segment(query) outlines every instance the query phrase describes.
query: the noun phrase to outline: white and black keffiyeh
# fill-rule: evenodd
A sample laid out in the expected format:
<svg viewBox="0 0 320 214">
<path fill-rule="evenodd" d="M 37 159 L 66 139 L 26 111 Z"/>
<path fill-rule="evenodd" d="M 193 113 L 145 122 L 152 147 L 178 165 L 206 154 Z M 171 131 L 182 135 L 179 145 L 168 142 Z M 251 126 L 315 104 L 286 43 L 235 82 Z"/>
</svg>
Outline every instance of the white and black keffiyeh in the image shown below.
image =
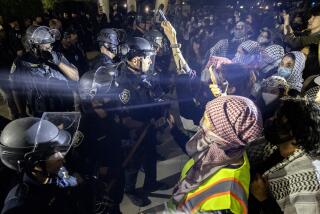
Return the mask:
<svg viewBox="0 0 320 214">
<path fill-rule="evenodd" d="M 284 49 L 282 46 L 278 45 L 270 45 L 263 50 L 263 59 L 262 59 L 264 64 L 262 68 L 261 67 L 261 72 L 266 73 L 267 73 L 277 67 L 278 67 L 281 61 L 285 54 Z"/>
<path fill-rule="evenodd" d="M 298 149 L 296 152 L 283 161 L 264 173 L 263 177 L 267 179 L 270 191 L 284 213 L 320 213 L 320 205 L 319 201 L 320 195 L 320 161 L 312 158 L 302 150 Z"/>
<path fill-rule="evenodd" d="M 213 56 L 226 57 L 227 55 L 228 50 L 229 46 L 229 42 L 228 39 L 221 39 L 223 40 L 219 40 L 214 46 L 210 48 L 209 53 L 210 51 L 210 57 Z"/>
<path fill-rule="evenodd" d="M 303 76 L 302 78 L 304 68 L 305 68 L 306 57 L 305 56 L 302 52 L 298 51 L 293 51 L 292 54 L 294 54 L 295 58 L 295 64 L 291 74 L 287 79 L 290 89 L 294 89 L 300 92 L 302 92 L 301 91 L 303 84 Z"/>
<path fill-rule="evenodd" d="M 272 88 L 285 89 L 283 90 L 287 91 L 289 90 L 289 86 L 287 82 L 283 77 L 277 76 L 272 76 L 265 79 L 261 82 L 261 88 Z"/>
<path fill-rule="evenodd" d="M 232 60 L 233 63 L 237 63 L 245 65 L 248 65 L 260 59 L 260 56 L 262 48 L 261 47 L 258 42 L 250 40 L 247 40 L 239 45 L 238 49 L 241 47 L 244 53 L 241 53 L 237 52 L 235 56 Z"/>
<path fill-rule="evenodd" d="M 305 96 L 309 99 L 314 100 L 316 100 L 318 92 L 320 91 L 320 86 L 316 86 L 311 88 L 305 92 Z"/>
</svg>

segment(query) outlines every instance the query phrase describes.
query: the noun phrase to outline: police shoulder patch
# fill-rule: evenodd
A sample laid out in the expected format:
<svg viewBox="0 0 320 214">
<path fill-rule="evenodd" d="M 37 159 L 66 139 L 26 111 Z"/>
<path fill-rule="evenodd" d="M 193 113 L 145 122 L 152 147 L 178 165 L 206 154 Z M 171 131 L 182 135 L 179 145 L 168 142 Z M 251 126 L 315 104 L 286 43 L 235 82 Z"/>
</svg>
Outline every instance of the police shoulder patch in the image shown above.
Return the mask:
<svg viewBox="0 0 320 214">
<path fill-rule="evenodd" d="M 124 89 L 119 95 L 119 97 L 121 101 L 123 104 L 127 104 L 129 102 L 130 98 L 130 91 L 126 89 Z"/>
<path fill-rule="evenodd" d="M 84 135 L 81 131 L 77 130 L 74 135 L 72 142 L 72 146 L 75 148 L 80 146 L 83 140 L 84 136 Z"/>
</svg>

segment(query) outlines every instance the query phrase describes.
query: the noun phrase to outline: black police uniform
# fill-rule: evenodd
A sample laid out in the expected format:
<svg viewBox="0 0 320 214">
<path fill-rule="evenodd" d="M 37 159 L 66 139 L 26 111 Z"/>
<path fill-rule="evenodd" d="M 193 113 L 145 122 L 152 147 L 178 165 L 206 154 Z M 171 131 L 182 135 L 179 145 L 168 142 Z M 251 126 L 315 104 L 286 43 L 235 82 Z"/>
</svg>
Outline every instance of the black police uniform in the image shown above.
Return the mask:
<svg viewBox="0 0 320 214">
<path fill-rule="evenodd" d="M 43 185 L 33 179 L 29 176 L 25 174 L 23 178 L 23 182 L 15 186 L 9 193 L 5 201 L 4 209 L 3 207 L 1 214 L 17 214 L 28 213 L 36 214 L 38 213 L 55 214 L 57 213 L 62 214 L 67 213 L 65 214 L 79 213 L 72 198 L 65 189 L 60 189 L 55 185 Z"/>
<path fill-rule="evenodd" d="M 90 70 L 95 71 L 100 67 L 102 66 L 106 66 L 107 67 L 115 65 L 114 61 L 111 58 L 104 54 L 99 54 L 98 56 L 93 59 L 89 62 Z"/>
<path fill-rule="evenodd" d="M 95 95 L 96 96 L 91 98 L 101 103 L 101 109 L 107 113 L 106 117 L 100 117 L 92 106 L 92 100 L 86 100 L 82 98 L 82 107 L 83 112 L 80 127 L 81 132 L 83 132 L 84 138 L 82 144 L 77 150 L 77 152 L 81 158 L 82 165 L 81 173 L 92 176 L 93 175 L 98 175 L 98 180 L 95 185 L 97 190 L 95 194 L 96 196 L 97 203 L 107 196 L 108 200 L 105 212 L 114 213 L 120 213 L 120 204 L 123 198 L 124 190 L 124 172 L 122 166 L 123 156 L 121 146 L 121 135 L 123 134 L 121 125 L 115 121 L 115 116 L 117 111 L 119 97 L 116 95 L 118 94 L 116 85 L 112 82 L 109 90 L 101 92 L 98 88 Z M 93 85 L 93 81 L 99 82 L 103 82 L 97 72 L 101 69 L 111 69 L 116 66 L 111 58 L 103 54 L 100 54 L 90 63 L 91 71 L 83 75 L 80 80 L 80 91 L 83 86 L 83 81 L 88 81 L 89 85 Z M 107 167 L 108 171 L 106 175 L 99 175 L 99 167 Z M 104 100 L 110 98 L 110 102 L 105 103 Z M 109 189 L 107 193 L 104 186 L 104 185 Z M 80 97 L 82 97 L 81 92 L 80 93 Z M 87 74 L 92 73 L 92 75 Z"/>
<path fill-rule="evenodd" d="M 100 118 L 95 112 L 87 113 L 82 117 L 82 121 L 79 129 L 84 133 L 84 139 L 81 145 L 77 150 L 78 154 L 82 158 L 81 165 L 81 174 L 87 175 L 86 177 L 94 175 L 98 175 L 98 180 L 95 181 L 95 193 L 96 203 L 100 203 L 102 199 L 107 197 L 108 199 L 106 206 L 107 211 L 111 213 L 120 213 L 120 203 L 122 202 L 124 191 L 124 172 L 121 165 L 123 160 L 123 156 L 122 154 L 120 132 L 121 128 L 113 119 L 109 112 L 107 118 Z M 99 175 L 99 168 L 107 166 L 107 175 Z M 108 191 L 104 190 L 109 187 Z"/>
<path fill-rule="evenodd" d="M 119 75 L 116 81 L 121 89 L 119 96 L 122 105 L 121 118 L 130 117 L 133 119 L 145 123 L 145 128 L 153 116 L 151 109 L 158 105 L 155 103 L 150 95 L 150 90 L 143 81 L 140 74 L 136 74 L 128 68 L 128 65 L 123 65 L 119 70 Z M 156 146 L 155 131 L 153 127 L 150 127 L 142 143 L 135 153 L 128 165 L 125 171 L 125 190 L 129 193 L 134 192 L 137 178 L 137 175 L 142 163 L 145 171 L 145 176 L 144 187 L 149 187 L 156 183 Z M 137 141 L 142 130 L 130 130 L 133 141 Z"/>
<path fill-rule="evenodd" d="M 72 81 L 67 80 L 65 76 L 60 72 L 57 66 L 48 62 L 40 61 L 42 60 L 35 58 L 32 54 L 28 53 L 20 57 L 18 57 L 13 64 L 10 73 L 10 77 L 12 90 L 17 92 L 22 97 L 26 99 L 27 106 L 31 115 L 37 116 L 41 116 L 43 112 L 58 112 L 73 110 L 73 96 L 70 84 Z M 61 62 L 74 68 L 62 54 L 61 57 Z"/>
</svg>

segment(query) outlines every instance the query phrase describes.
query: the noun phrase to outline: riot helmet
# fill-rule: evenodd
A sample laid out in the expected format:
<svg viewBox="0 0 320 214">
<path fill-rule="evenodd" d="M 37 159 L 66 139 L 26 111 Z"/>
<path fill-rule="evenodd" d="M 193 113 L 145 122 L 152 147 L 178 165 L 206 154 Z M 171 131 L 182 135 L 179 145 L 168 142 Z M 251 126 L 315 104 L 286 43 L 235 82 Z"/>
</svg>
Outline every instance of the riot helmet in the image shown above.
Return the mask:
<svg viewBox="0 0 320 214">
<path fill-rule="evenodd" d="M 30 26 L 26 31 L 26 38 L 27 42 L 31 45 L 50 44 L 54 42 L 55 42 L 54 35 L 50 28 L 45 26 Z"/>
<path fill-rule="evenodd" d="M 163 47 L 164 36 L 163 36 L 161 32 L 155 29 L 148 31 L 144 34 L 144 36 L 143 37 L 151 43 L 155 50 L 157 50 Z"/>
<path fill-rule="evenodd" d="M 45 26 L 30 26 L 26 31 L 26 37 L 25 35 L 26 45 L 26 49 L 30 51 L 36 56 L 44 59 L 47 60 L 52 58 L 51 54 L 52 50 L 52 45 L 55 41 L 55 32 L 47 27 Z"/>
<path fill-rule="evenodd" d="M 146 73 L 150 70 L 150 66 L 155 63 L 154 62 L 155 51 L 154 49 L 151 45 L 149 41 L 141 37 L 135 37 L 128 39 L 128 40 L 127 44 L 129 49 L 127 56 L 128 61 L 132 61 L 134 58 L 138 58 L 140 62 L 136 62 L 135 68 L 132 67 L 132 63 L 130 67 L 136 70 Z"/>
<path fill-rule="evenodd" d="M 68 113 L 44 113 L 42 118 L 30 117 L 17 119 L 8 124 L 1 133 L 0 142 L 1 161 L 8 167 L 19 172 L 31 172 L 34 168 L 34 166 L 45 161 L 54 154 L 60 153 L 64 156 L 67 154 L 71 147 L 76 141 L 77 131 L 80 120 L 80 113 L 72 112 Z"/>
<path fill-rule="evenodd" d="M 119 39 L 118 34 L 115 29 L 109 28 L 103 28 L 99 33 L 97 39 L 98 44 L 99 42 L 99 47 L 103 46 L 104 47 L 108 50 L 115 55 L 117 55 L 118 51 L 117 45 L 118 47 L 119 43 Z"/>
<path fill-rule="evenodd" d="M 95 98 L 106 96 L 111 88 L 112 84 L 113 84 L 116 73 L 117 72 L 115 67 L 113 66 L 108 67 L 104 66 L 100 66 L 96 71 L 90 71 L 85 73 L 80 79 L 78 89 L 81 101 L 83 102 L 85 101 L 89 101 Z"/>
</svg>

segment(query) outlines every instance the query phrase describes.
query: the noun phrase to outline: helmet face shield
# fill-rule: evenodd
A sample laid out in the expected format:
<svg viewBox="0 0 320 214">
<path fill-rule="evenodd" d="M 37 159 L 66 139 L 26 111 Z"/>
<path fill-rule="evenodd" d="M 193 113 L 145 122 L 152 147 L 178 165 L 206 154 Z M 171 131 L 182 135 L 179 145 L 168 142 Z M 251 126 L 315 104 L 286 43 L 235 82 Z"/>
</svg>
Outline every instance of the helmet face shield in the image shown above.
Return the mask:
<svg viewBox="0 0 320 214">
<path fill-rule="evenodd" d="M 79 145 L 78 138 L 78 129 L 80 122 L 81 116 L 79 112 L 45 112 L 39 122 L 35 124 L 33 128 L 37 129 L 36 131 L 35 142 L 32 153 L 49 153 L 53 154 L 59 152 L 65 156 L 69 151 L 74 144 Z M 50 128 L 50 132 L 47 131 L 49 126 Z"/>
<path fill-rule="evenodd" d="M 149 65 L 148 69 L 145 73 L 149 75 L 151 75 L 155 73 L 156 72 L 155 69 L 155 62 L 156 56 L 154 53 L 153 55 L 145 56 L 148 57 L 150 61 L 149 60 Z"/>
<path fill-rule="evenodd" d="M 143 73 L 147 73 L 148 74 L 153 72 L 154 68 L 155 59 L 155 55 L 150 52 L 146 52 L 146 54 L 144 56 L 140 57 L 141 61 L 141 70 Z"/>
<path fill-rule="evenodd" d="M 35 28 L 32 26 L 28 28 L 26 33 L 27 41 L 28 39 L 31 44 L 50 44 L 55 42 L 55 31 L 49 29 L 48 27 L 44 26 L 40 26 Z"/>
</svg>

